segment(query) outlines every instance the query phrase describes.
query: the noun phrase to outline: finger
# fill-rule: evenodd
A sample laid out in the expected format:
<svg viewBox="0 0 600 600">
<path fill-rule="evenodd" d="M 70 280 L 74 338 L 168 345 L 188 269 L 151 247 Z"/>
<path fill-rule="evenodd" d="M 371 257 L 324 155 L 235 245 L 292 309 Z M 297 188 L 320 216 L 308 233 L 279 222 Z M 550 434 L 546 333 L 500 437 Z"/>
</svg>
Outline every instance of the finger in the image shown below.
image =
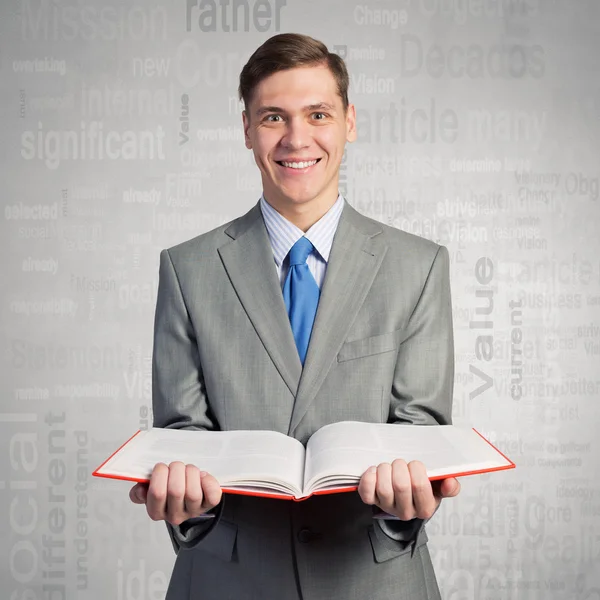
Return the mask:
<svg viewBox="0 0 600 600">
<path fill-rule="evenodd" d="M 410 474 L 413 502 L 415 510 L 415 516 L 422 519 L 429 519 L 433 514 L 437 506 L 431 483 L 428 478 L 425 466 L 422 462 L 414 460 L 408 464 L 408 469 Z"/>
<path fill-rule="evenodd" d="M 394 514 L 402 520 L 407 521 L 413 519 L 416 515 L 413 502 L 410 473 L 406 461 L 402 459 L 395 459 L 391 466 L 391 474 L 390 478 L 394 497 Z"/>
<path fill-rule="evenodd" d="M 202 513 L 203 493 L 200 477 L 200 470 L 194 465 L 189 464 L 185 466 L 185 486 L 184 509 L 187 514 L 192 517 L 197 516 Z"/>
<path fill-rule="evenodd" d="M 186 488 L 186 473 L 185 464 L 180 461 L 175 461 L 170 463 L 169 468 L 169 474 L 167 483 L 166 504 L 166 520 L 173 525 L 179 525 L 188 518 L 185 509 L 184 503 Z"/>
<path fill-rule="evenodd" d="M 169 469 L 165 463 L 157 463 L 152 472 L 147 495 L 146 506 L 147 512 L 151 519 L 156 521 L 165 519 L 165 514 L 167 485 Z"/>
<path fill-rule="evenodd" d="M 377 467 L 371 466 L 361 477 L 357 491 L 361 499 L 365 504 L 372 505 L 376 504 L 377 499 L 375 493 L 375 489 L 377 477 Z"/>
<path fill-rule="evenodd" d="M 394 509 L 394 491 L 392 483 L 392 466 L 388 463 L 380 463 L 377 468 L 377 478 L 375 494 L 376 494 L 376 504 L 383 510 L 387 512 L 392 512 Z"/>
<path fill-rule="evenodd" d="M 222 489 L 217 479 L 213 476 L 207 473 L 201 475 L 200 480 L 203 492 L 204 499 L 202 505 L 203 513 L 218 505 L 222 497 Z"/>
<path fill-rule="evenodd" d="M 130 499 L 133 503 L 140 504 L 145 504 L 147 496 L 148 490 L 148 484 L 136 483 L 130 490 L 129 495 Z"/>
</svg>

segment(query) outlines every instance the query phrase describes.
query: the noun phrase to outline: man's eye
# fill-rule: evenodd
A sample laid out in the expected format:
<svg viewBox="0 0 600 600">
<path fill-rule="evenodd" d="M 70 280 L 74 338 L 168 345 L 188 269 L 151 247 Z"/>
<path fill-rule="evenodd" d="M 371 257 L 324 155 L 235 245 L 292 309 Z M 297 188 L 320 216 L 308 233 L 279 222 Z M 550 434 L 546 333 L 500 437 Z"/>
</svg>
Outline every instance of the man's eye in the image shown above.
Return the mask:
<svg viewBox="0 0 600 600">
<path fill-rule="evenodd" d="M 324 119 L 327 115 L 325 113 L 321 112 L 316 112 L 318 113 L 313 113 L 313 115 L 319 115 L 323 116 Z M 319 120 L 324 120 L 322 119 L 316 119 Z"/>
<path fill-rule="evenodd" d="M 280 118 L 280 115 L 269 115 L 264 119 L 267 121 L 271 121 L 272 118 Z"/>
</svg>

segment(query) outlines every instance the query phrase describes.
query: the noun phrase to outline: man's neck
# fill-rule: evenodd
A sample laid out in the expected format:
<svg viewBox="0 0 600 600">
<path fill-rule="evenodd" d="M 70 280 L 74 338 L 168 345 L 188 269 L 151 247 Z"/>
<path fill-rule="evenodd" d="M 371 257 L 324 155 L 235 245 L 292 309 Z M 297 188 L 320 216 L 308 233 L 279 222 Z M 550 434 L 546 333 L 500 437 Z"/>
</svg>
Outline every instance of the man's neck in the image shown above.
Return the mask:
<svg viewBox="0 0 600 600">
<path fill-rule="evenodd" d="M 307 203 L 298 205 L 280 202 L 271 201 L 270 197 L 263 193 L 265 200 L 278 212 L 285 218 L 305 233 L 328 212 L 338 199 L 339 194 L 336 190 L 335 196 L 324 199 L 316 199 Z"/>
</svg>

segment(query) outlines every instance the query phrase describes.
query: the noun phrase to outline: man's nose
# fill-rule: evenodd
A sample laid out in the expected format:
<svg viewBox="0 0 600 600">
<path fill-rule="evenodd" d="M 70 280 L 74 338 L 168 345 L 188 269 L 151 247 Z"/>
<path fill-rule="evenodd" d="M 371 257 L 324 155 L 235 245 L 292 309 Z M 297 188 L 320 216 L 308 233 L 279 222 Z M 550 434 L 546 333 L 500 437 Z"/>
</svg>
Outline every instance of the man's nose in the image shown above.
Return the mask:
<svg viewBox="0 0 600 600">
<path fill-rule="evenodd" d="M 284 147 L 292 149 L 296 149 L 308 146 L 310 143 L 310 125 L 302 118 L 294 118 L 288 120 L 285 132 L 281 142 Z"/>
</svg>

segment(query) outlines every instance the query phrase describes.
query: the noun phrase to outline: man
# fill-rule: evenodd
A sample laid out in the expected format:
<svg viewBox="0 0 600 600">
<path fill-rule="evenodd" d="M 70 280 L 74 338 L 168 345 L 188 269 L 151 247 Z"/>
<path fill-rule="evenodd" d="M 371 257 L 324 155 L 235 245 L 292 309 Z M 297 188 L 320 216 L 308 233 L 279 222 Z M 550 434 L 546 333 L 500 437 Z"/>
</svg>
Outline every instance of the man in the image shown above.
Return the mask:
<svg viewBox="0 0 600 600">
<path fill-rule="evenodd" d="M 154 426 L 206 430 L 260 429 L 280 431 L 305 443 L 316 430 L 329 423 L 346 420 L 431 425 L 451 423 L 454 365 L 448 253 L 446 248 L 357 214 L 338 193 L 339 170 L 346 142 L 356 140 L 356 110 L 347 100 L 348 75 L 343 61 L 315 39 L 293 33 L 271 37 L 251 57 L 239 76 L 246 147 L 252 150 L 262 177 L 263 197 L 247 214 L 219 228 L 161 252 L 153 357 Z M 156 464 L 149 486 L 136 485 L 130 493 L 132 501 L 145 504 L 151 519 L 167 521 L 177 558 L 166 599 L 253 599 L 428 600 L 441 598 L 428 551 L 424 525 L 437 509 L 442 497 L 455 496 L 461 488 L 455 478 L 429 483 L 423 463 L 398 460 L 374 466 L 363 475 L 357 493 L 318 496 L 299 503 L 236 495 L 222 495 L 218 482 L 199 465 Z M 374 519 L 383 510 L 392 519 Z"/>
</svg>

